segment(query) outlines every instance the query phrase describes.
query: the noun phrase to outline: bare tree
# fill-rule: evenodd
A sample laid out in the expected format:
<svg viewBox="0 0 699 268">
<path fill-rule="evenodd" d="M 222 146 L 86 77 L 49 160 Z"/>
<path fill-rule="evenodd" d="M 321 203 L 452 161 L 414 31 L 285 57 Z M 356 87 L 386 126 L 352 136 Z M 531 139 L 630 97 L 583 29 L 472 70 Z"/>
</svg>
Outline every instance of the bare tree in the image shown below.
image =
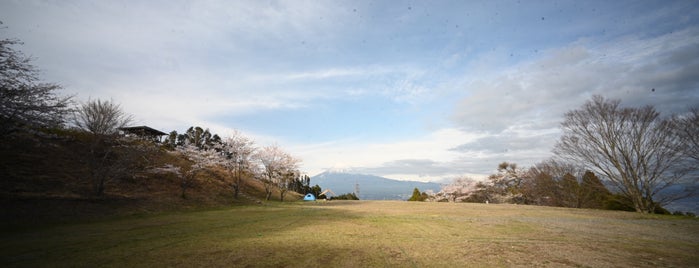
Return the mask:
<svg viewBox="0 0 699 268">
<path fill-rule="evenodd" d="M 124 113 L 119 104 L 115 103 L 112 101 L 103 101 L 98 99 L 96 100 L 91 100 L 81 105 L 77 110 L 74 118 L 74 122 L 76 126 L 84 130 L 92 133 L 96 135 L 112 135 L 117 133 L 119 128 L 125 127 L 128 124 L 133 120 L 131 115 Z"/>
<path fill-rule="evenodd" d="M 5 135 L 24 127 L 57 127 L 62 126 L 69 112 L 70 97 L 59 97 L 55 92 L 61 89 L 59 85 L 51 83 L 41 83 L 38 77 L 39 73 L 34 66 L 29 63 L 31 59 L 11 47 L 22 43 L 17 40 L 11 39 L 1 39 L 0 44 L 0 135 Z"/>
<path fill-rule="evenodd" d="M 568 163 L 550 159 L 538 163 L 529 169 L 528 174 L 525 179 L 523 190 L 528 203 L 542 205 L 572 207 L 579 207 L 581 200 L 581 191 L 579 178 L 581 178 L 584 172 L 584 168 Z"/>
<path fill-rule="evenodd" d="M 262 180 L 265 190 L 266 196 L 266 200 L 270 199 L 274 186 L 279 187 L 282 200 L 283 202 L 283 197 L 287 189 L 284 186 L 286 181 L 289 177 L 288 174 L 296 170 L 299 160 L 286 153 L 277 145 L 265 146 L 254 155 L 260 162 L 263 168 L 263 175 Z"/>
<path fill-rule="evenodd" d="M 244 178 L 246 174 L 251 174 L 252 164 L 252 157 L 256 149 L 254 146 L 254 140 L 244 136 L 239 131 L 234 131 L 231 136 L 225 139 L 221 147 L 222 152 L 226 158 L 225 165 L 228 170 L 233 174 L 234 181 L 232 186 L 234 191 L 234 198 L 238 199 L 238 195 L 244 186 Z"/>
<path fill-rule="evenodd" d="M 88 168 L 94 192 L 97 196 L 102 196 L 106 188 L 106 184 L 113 180 L 122 179 L 128 179 L 138 172 L 148 168 L 149 163 L 148 159 L 157 151 L 157 147 L 150 144 L 136 143 L 121 139 L 112 139 L 93 136 L 87 138 L 89 152 L 84 155 L 80 155 Z"/>
<path fill-rule="evenodd" d="M 294 166 L 289 166 L 278 172 L 278 176 L 275 181 L 280 193 L 280 201 L 283 202 L 286 194 L 291 188 L 291 184 L 300 176 L 300 172 L 296 169 L 294 164 Z"/>
<path fill-rule="evenodd" d="M 677 165 L 682 162 L 682 142 L 670 135 L 669 123 L 661 119 L 653 107 L 648 106 L 639 108 L 621 108 L 619 100 L 607 100 L 600 96 L 595 96 L 579 109 L 566 113 L 562 124 L 563 134 L 559 142 L 555 145 L 554 154 L 571 162 L 584 164 L 597 173 L 602 174 L 614 184 L 620 193 L 629 199 L 637 212 L 652 213 L 658 207 L 685 196 L 658 194 L 665 189 L 679 182 L 687 172 L 678 172 Z"/>
<path fill-rule="evenodd" d="M 144 149 L 136 145 L 131 146 L 125 141 L 118 139 L 115 134 L 118 132 L 118 128 L 124 127 L 130 122 L 132 117 L 124 112 L 119 105 L 111 101 L 102 101 L 98 99 L 88 101 L 76 109 L 73 119 L 74 125 L 83 130 L 92 134 L 89 138 L 89 152 L 86 156 L 87 165 L 90 171 L 95 193 L 99 196 L 103 195 L 106 182 L 115 178 L 127 176 L 135 171 L 134 168 L 139 160 L 130 154 L 139 149 Z"/>
<path fill-rule="evenodd" d="M 695 166 L 699 165 L 699 107 L 691 108 L 688 113 L 674 116 L 671 120 L 671 125 L 674 136 L 682 141 L 683 146 L 681 148 L 688 160 L 695 162 L 691 165 Z"/>
</svg>

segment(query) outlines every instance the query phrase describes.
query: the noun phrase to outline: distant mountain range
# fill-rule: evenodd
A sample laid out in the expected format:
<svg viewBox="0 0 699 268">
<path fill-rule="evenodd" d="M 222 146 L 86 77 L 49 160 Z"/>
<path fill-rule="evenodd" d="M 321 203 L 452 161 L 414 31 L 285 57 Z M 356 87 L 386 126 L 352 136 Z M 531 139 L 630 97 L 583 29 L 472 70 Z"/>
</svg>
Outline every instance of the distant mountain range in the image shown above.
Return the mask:
<svg viewBox="0 0 699 268">
<path fill-rule="evenodd" d="M 315 176 L 311 177 L 311 185 L 318 185 L 324 190 L 329 189 L 338 195 L 355 192 L 355 186 L 358 185 L 359 193 L 358 197 L 362 200 L 407 200 L 412 195 L 413 189 L 417 187 L 421 192 L 432 190 L 437 192 L 441 189 L 441 185 L 437 183 L 410 181 L 400 181 L 372 175 L 347 173 L 347 171 L 341 170 L 331 170 L 319 174 Z"/>
</svg>

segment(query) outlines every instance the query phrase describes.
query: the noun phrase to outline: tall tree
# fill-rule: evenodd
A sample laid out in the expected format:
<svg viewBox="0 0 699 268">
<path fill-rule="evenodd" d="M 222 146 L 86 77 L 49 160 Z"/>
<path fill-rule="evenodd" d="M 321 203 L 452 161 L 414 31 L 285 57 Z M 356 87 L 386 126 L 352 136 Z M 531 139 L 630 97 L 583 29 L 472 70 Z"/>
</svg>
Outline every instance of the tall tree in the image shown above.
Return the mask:
<svg viewBox="0 0 699 268">
<path fill-rule="evenodd" d="M 263 175 L 261 179 L 263 183 L 267 200 L 271 199 L 272 191 L 275 186 L 279 187 L 283 200 L 283 196 L 287 189 L 284 185 L 286 185 L 286 181 L 290 176 L 286 176 L 291 172 L 296 171 L 299 160 L 293 157 L 284 151 L 277 145 L 272 145 L 261 148 L 255 155 L 255 158 L 259 160 L 263 170 Z"/>
<path fill-rule="evenodd" d="M 19 51 L 14 49 L 13 46 L 20 45 L 20 41 L 13 39 L 1 39 L 0 44 L 0 135 L 6 135 L 25 127 L 59 127 L 63 125 L 69 112 L 70 97 L 62 97 L 55 93 L 62 88 L 58 85 L 53 83 L 42 83 L 39 78 L 39 71 L 30 63 L 31 59 Z"/>
<path fill-rule="evenodd" d="M 207 129 L 197 126 L 192 126 L 187 129 L 185 133 L 177 135 L 177 146 L 181 146 L 187 144 L 196 147 L 200 149 L 210 149 L 215 148 L 220 146 L 223 140 L 216 134 L 212 134 L 207 127 Z"/>
<path fill-rule="evenodd" d="M 252 174 L 252 157 L 256 149 L 254 146 L 254 141 L 236 130 L 234 130 L 232 134 L 223 141 L 221 148 L 222 152 L 226 158 L 225 165 L 228 170 L 233 174 L 233 182 L 232 186 L 234 191 L 234 198 L 237 199 L 239 193 L 244 186 L 244 177 L 248 174 Z"/>
<path fill-rule="evenodd" d="M 491 183 L 495 194 L 499 195 L 500 200 L 497 202 L 524 203 L 522 188 L 522 183 L 525 176 L 525 172 L 517 167 L 518 166 L 514 163 L 503 162 L 498 165 L 497 173 L 489 176 L 489 180 Z"/>
<path fill-rule="evenodd" d="M 168 135 L 164 143 L 169 149 L 173 149 L 176 148 L 177 144 L 177 139 L 178 135 L 177 131 L 173 130 Z"/>
<path fill-rule="evenodd" d="M 581 202 L 580 185 L 577 178 L 571 173 L 565 173 L 559 182 L 561 195 L 561 202 L 564 207 L 579 208 L 581 207 Z"/>
<path fill-rule="evenodd" d="M 192 186 L 195 180 L 196 175 L 207 167 L 224 164 L 225 159 L 221 155 L 220 153 L 213 149 L 201 149 L 193 145 L 186 144 L 186 145 L 177 147 L 178 152 L 191 162 L 190 166 L 185 169 L 184 174 L 181 174 L 181 181 L 180 185 L 181 189 L 181 197 L 186 199 L 186 190 Z"/>
<path fill-rule="evenodd" d="M 123 176 L 127 173 L 132 172 L 137 163 L 132 157 L 125 157 L 136 148 L 129 148 L 119 139 L 115 135 L 119 128 L 126 126 L 131 120 L 131 116 L 125 113 L 118 104 L 111 101 L 103 101 L 99 100 L 91 100 L 83 104 L 76 110 L 73 121 L 76 126 L 92 134 L 89 138 L 89 153 L 86 158 L 88 168 L 89 168 L 96 195 L 101 196 L 104 192 L 106 182 L 115 178 Z"/>
<path fill-rule="evenodd" d="M 671 125 L 672 133 L 677 139 L 681 140 L 683 145 L 681 149 L 690 162 L 694 162 L 690 164 L 696 168 L 699 164 L 699 107 L 691 108 L 688 113 L 673 116 L 671 120 Z"/>
<path fill-rule="evenodd" d="M 566 113 L 562 124 L 563 134 L 559 142 L 555 145 L 554 153 L 564 159 L 577 163 L 582 163 L 611 181 L 621 193 L 631 201 L 637 212 L 650 213 L 659 207 L 681 197 L 674 195 L 658 195 L 662 191 L 679 182 L 687 172 L 679 172 L 676 165 L 682 162 L 683 154 L 681 148 L 684 144 L 678 139 L 670 135 L 670 123 L 660 118 L 659 113 L 651 106 L 636 108 L 621 108 L 619 100 L 607 100 L 600 96 L 595 96 L 580 108 Z"/>
<path fill-rule="evenodd" d="M 425 201 L 428 197 L 428 195 L 427 194 L 423 192 L 421 193 L 417 187 L 415 187 L 411 196 L 407 201 Z"/>
<path fill-rule="evenodd" d="M 562 206 L 562 197 L 561 188 L 559 184 L 559 180 L 564 174 L 572 172 L 568 168 L 553 160 L 548 160 L 538 163 L 530 168 L 523 186 L 524 195 L 530 204 L 552 206 Z"/>
<path fill-rule="evenodd" d="M 81 105 L 77 110 L 74 118 L 74 122 L 76 126 L 84 130 L 92 133 L 96 135 L 113 135 L 117 133 L 119 128 L 125 127 L 127 125 L 133 120 L 132 116 L 127 114 L 121 109 L 120 105 L 112 101 L 103 101 L 98 99 L 96 100 L 91 100 Z"/>
<path fill-rule="evenodd" d="M 293 168 L 291 169 L 285 169 L 279 172 L 276 180 L 276 184 L 279 190 L 280 196 L 280 201 L 284 202 L 284 198 L 289 190 L 291 190 L 295 181 L 297 181 L 300 173 L 297 169 Z"/>
<path fill-rule="evenodd" d="M 599 209 L 604 208 L 606 201 L 610 198 L 611 194 L 598 177 L 594 173 L 590 171 L 586 171 L 583 176 L 580 185 L 580 190 L 581 202 L 580 207 L 585 208 L 594 208 Z"/>
</svg>

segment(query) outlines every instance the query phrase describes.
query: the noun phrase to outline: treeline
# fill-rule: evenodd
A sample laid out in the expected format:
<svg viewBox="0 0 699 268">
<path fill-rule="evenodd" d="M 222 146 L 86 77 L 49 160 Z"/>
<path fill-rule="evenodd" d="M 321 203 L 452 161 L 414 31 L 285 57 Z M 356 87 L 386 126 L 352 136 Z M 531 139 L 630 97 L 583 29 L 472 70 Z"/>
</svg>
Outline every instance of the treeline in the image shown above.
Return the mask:
<svg viewBox="0 0 699 268">
<path fill-rule="evenodd" d="M 435 195 L 433 199 L 439 201 L 454 201 L 525 204 L 582 208 L 619 209 L 648 213 L 668 213 L 663 207 L 671 202 L 695 195 L 699 189 L 699 107 L 690 108 L 688 112 L 662 117 L 652 106 L 636 107 L 622 107 L 619 100 L 609 100 L 599 96 L 595 96 L 580 108 L 566 113 L 562 125 L 562 136 L 553 149 L 555 160 L 544 161 L 529 168 L 518 168 L 516 164 L 504 162 L 499 165 L 495 174 L 490 175 L 486 181 L 458 180 Z M 672 187 L 683 189 L 678 191 Z"/>
<path fill-rule="evenodd" d="M 220 167 L 228 172 L 235 199 L 245 186 L 245 180 L 258 180 L 264 185 L 265 199 L 269 200 L 274 190 L 279 192 L 282 202 L 289 191 L 304 193 L 311 191 L 310 178 L 299 170 L 300 159 L 292 156 L 277 145 L 257 147 L 251 139 L 236 131 L 224 138 L 201 127 L 193 126 L 180 134 L 173 130 L 161 144 L 154 144 L 151 139 L 125 138 L 119 131 L 133 122 L 132 117 L 123 111 L 120 106 L 112 101 L 92 100 L 77 105 L 72 98 L 58 95 L 59 85 L 40 81 L 37 69 L 30 63 L 30 59 L 12 47 L 22 44 L 17 39 L 1 39 L 0 44 L 0 139 L 5 143 L 2 148 L 9 148 L 13 138 L 26 138 L 33 135 L 48 138 L 56 138 L 71 141 L 78 152 L 71 153 L 75 161 L 85 173 L 80 173 L 92 186 L 94 195 L 102 196 L 108 183 L 112 181 L 133 178 L 135 174 L 150 170 L 174 173 L 180 177 L 181 196 L 185 198 L 196 177 L 209 168 Z M 164 163 L 152 160 L 162 153 L 163 148 L 186 159 L 185 163 Z"/>
<path fill-rule="evenodd" d="M 514 163 L 502 162 L 497 169 L 497 173 L 490 175 L 486 181 L 476 182 L 472 189 L 464 194 L 439 193 L 440 200 L 445 201 L 450 199 L 454 200 L 460 197 L 460 201 L 466 202 L 489 203 L 505 203 L 580 208 L 608 209 L 634 211 L 633 207 L 628 205 L 623 196 L 611 192 L 597 175 L 590 171 L 568 164 L 556 162 L 551 160 L 537 164 L 529 168 L 520 168 Z"/>
<path fill-rule="evenodd" d="M 207 129 L 197 126 L 191 126 L 182 135 L 173 130 L 161 145 L 180 154 L 192 163 L 190 167 L 177 171 L 183 173 L 182 190 L 182 196 L 185 197 L 188 183 L 199 173 L 211 167 L 221 167 L 227 171 L 232 179 L 232 187 L 236 200 L 245 186 L 245 181 L 252 180 L 258 180 L 264 185 L 265 199 L 269 200 L 274 190 L 279 191 L 282 202 L 288 191 L 303 193 L 310 191 L 310 178 L 298 169 L 299 159 L 292 156 L 277 145 L 273 145 L 262 147 L 257 147 L 253 140 L 243 135 L 237 131 L 233 131 L 228 137 L 222 138 L 217 134 L 213 134 Z"/>
</svg>

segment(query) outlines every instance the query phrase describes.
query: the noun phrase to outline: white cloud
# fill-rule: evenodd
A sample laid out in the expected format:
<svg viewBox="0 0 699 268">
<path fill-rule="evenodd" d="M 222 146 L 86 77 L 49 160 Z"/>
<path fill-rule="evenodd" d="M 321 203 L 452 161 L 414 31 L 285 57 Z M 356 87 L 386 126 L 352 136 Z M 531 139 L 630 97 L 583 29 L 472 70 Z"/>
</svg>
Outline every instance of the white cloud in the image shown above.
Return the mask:
<svg viewBox="0 0 699 268">
<path fill-rule="evenodd" d="M 559 135 L 558 125 L 565 112 L 578 107 L 595 93 L 610 98 L 620 98 L 624 105 L 635 106 L 651 104 L 666 114 L 679 111 L 699 102 L 699 32 L 695 27 L 674 33 L 653 37 L 627 36 L 611 42 L 595 44 L 588 40 L 573 43 L 565 47 L 541 52 L 544 57 L 513 66 L 490 78 L 476 80 L 466 85 L 469 94 L 459 102 L 452 116 L 453 122 L 465 131 L 482 131 L 490 134 L 485 137 L 455 146 L 454 150 L 463 153 L 461 168 L 483 175 L 502 161 L 512 161 L 524 166 L 543 160 L 551 155 L 550 151 Z"/>
<path fill-rule="evenodd" d="M 341 167 L 360 171 L 370 171 L 374 174 L 384 175 L 397 174 L 398 169 L 382 169 L 382 163 L 390 163 L 409 162 L 423 161 L 422 164 L 433 165 L 439 162 L 449 162 L 459 157 L 460 153 L 448 150 L 466 141 L 474 140 L 482 136 L 478 134 L 468 133 L 455 129 L 439 129 L 426 136 L 416 139 L 382 143 L 364 143 L 358 140 L 345 140 L 309 145 L 289 145 L 290 151 L 298 154 L 304 161 L 304 168 L 312 175 L 319 173 L 327 169 Z M 444 172 L 438 173 L 426 171 L 423 175 L 431 175 L 431 178 L 415 176 L 403 177 L 395 177 L 403 179 L 409 178 L 422 180 L 439 178 Z"/>
<path fill-rule="evenodd" d="M 407 106 L 415 120 L 435 122 L 434 131 L 415 139 L 379 143 L 350 138 L 324 143 L 299 144 L 263 133 L 247 133 L 263 146 L 276 141 L 304 159 L 304 168 L 311 174 L 336 166 L 351 167 L 389 177 L 426 180 L 463 174 L 487 175 L 501 161 L 512 161 L 524 166 L 546 158 L 557 137 L 558 124 L 564 112 L 579 106 L 593 94 L 622 99 L 624 105 L 654 105 L 663 112 L 674 112 L 699 102 L 699 28 L 691 27 L 664 34 L 658 32 L 628 33 L 666 19 L 692 4 L 679 4 L 642 16 L 621 12 L 637 26 L 611 26 L 612 36 L 584 36 L 608 26 L 618 11 L 601 9 L 602 17 L 580 19 L 556 29 L 535 26 L 503 25 L 506 16 L 492 16 L 492 8 L 467 18 L 450 3 L 431 11 L 432 5 L 407 7 L 390 3 L 350 3 L 306 1 L 164 1 L 160 2 L 2 1 L 0 11 L 9 34 L 26 42 L 23 50 L 34 57 L 49 81 L 59 82 L 81 99 L 112 98 L 143 123 L 166 131 L 200 125 L 224 136 L 231 130 L 224 117 L 254 116 L 257 112 L 282 111 L 311 107 L 325 100 L 357 100 L 358 110 L 367 99 L 372 105 Z M 515 36 L 538 36 L 543 28 L 578 41 L 556 36 L 547 41 L 506 39 L 513 29 L 530 29 Z M 509 41 L 541 50 L 515 59 L 529 58 L 519 63 L 510 56 Z M 474 31 L 449 30 L 434 34 L 440 27 L 458 23 Z M 457 103 L 451 115 L 444 115 L 447 106 Z M 506 9 L 507 14 L 519 14 L 521 10 Z M 449 116 L 451 125 L 442 123 Z M 487 26 L 474 25 L 482 20 Z"/>
<path fill-rule="evenodd" d="M 467 85 L 466 89 L 470 92 L 457 107 L 453 116 L 453 121 L 463 128 L 499 133 L 509 127 L 526 124 L 538 129 L 545 129 L 553 127 L 565 111 L 578 106 L 595 94 L 599 94 L 613 98 L 621 98 L 623 102 L 629 105 L 644 104 L 654 104 L 654 97 L 671 98 L 678 103 L 689 103 L 696 102 L 695 98 L 688 99 L 680 93 L 696 90 L 699 71 L 696 71 L 699 42 L 697 29 L 689 29 L 684 31 L 652 38 L 642 38 L 628 37 L 609 43 L 594 45 L 588 42 L 577 42 L 565 47 L 544 52 L 545 57 L 511 67 L 492 79 L 477 80 Z M 651 92 L 652 88 L 664 90 Z M 666 100 L 657 104 L 665 104 Z"/>
</svg>

